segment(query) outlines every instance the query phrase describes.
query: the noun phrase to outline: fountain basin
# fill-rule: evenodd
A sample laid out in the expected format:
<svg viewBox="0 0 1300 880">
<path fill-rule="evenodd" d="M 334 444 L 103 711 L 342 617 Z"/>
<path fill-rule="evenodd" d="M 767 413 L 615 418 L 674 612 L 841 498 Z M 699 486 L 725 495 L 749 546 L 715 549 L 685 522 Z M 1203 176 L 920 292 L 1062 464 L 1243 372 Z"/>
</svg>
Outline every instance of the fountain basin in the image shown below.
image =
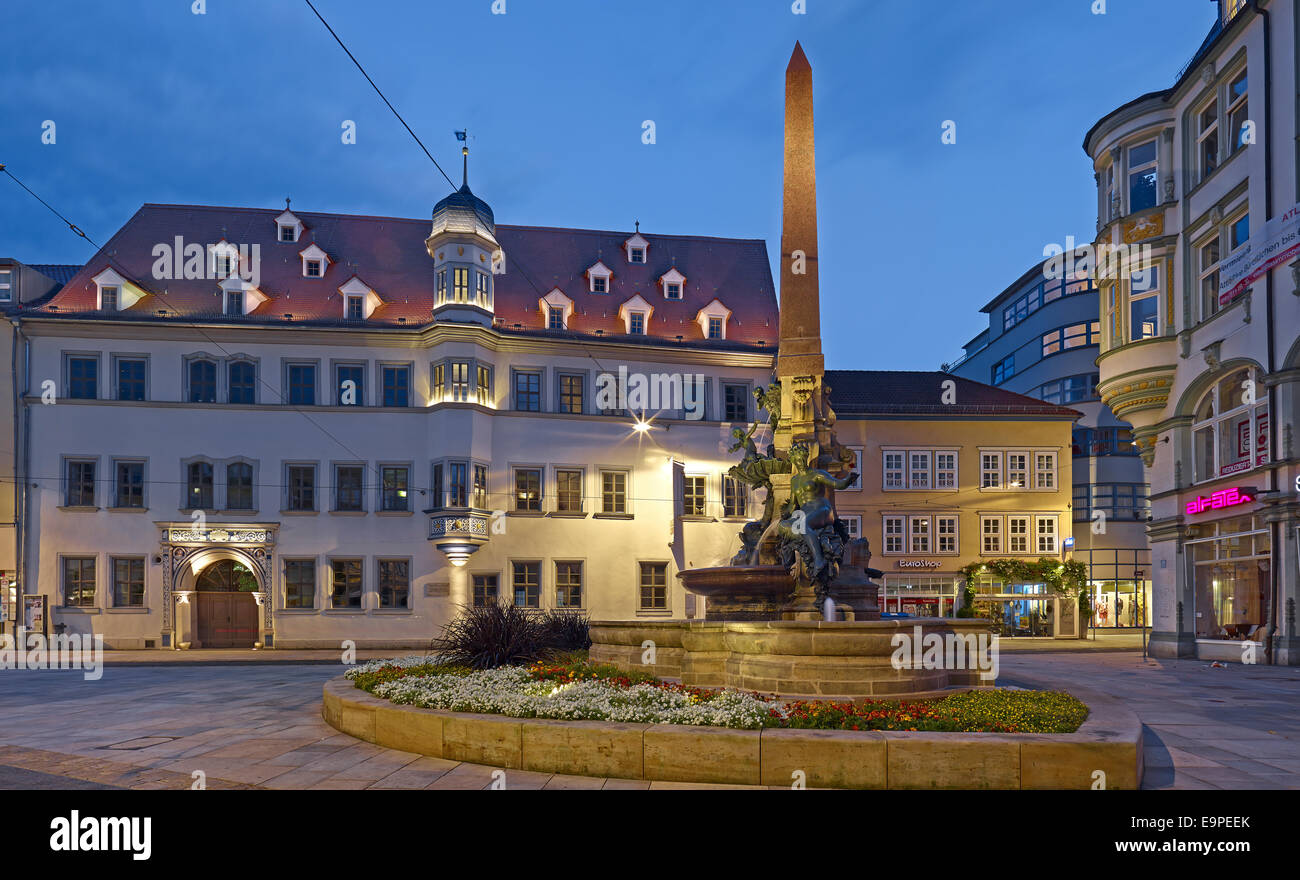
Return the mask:
<svg viewBox="0 0 1300 880">
<path fill-rule="evenodd" d="M 687 569 L 676 574 L 686 590 L 706 599 L 706 620 L 751 620 L 758 621 L 779 619 L 781 610 L 790 600 L 795 590 L 794 580 L 781 565 L 749 565 Z"/>
<path fill-rule="evenodd" d="M 725 687 L 804 698 L 847 699 L 913 697 L 954 688 L 992 686 L 997 669 L 979 668 L 966 654 L 964 662 L 914 665 L 900 668 L 894 661 L 898 634 L 914 639 L 959 637 L 989 645 L 991 622 L 979 619 L 911 618 L 862 621 L 725 620 L 592 621 L 590 660 L 673 679 L 695 687 Z"/>
</svg>

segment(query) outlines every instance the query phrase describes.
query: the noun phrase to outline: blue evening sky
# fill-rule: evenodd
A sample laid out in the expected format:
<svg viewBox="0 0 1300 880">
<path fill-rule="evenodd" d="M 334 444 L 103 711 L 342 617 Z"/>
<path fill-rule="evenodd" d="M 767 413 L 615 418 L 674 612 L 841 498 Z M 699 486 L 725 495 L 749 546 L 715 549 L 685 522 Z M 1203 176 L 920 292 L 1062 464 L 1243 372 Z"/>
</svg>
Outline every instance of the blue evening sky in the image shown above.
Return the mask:
<svg viewBox="0 0 1300 880">
<path fill-rule="evenodd" d="M 1091 240 L 1096 215 L 1094 182 L 1081 138 L 1098 117 L 1144 92 L 1169 87 L 1214 21 L 1212 0 L 1106 0 L 1106 15 L 1092 14 L 1093 0 L 806 0 L 807 14 L 792 15 L 790 0 L 505 0 L 506 15 L 492 15 L 490 0 L 313 0 L 446 170 L 459 181 L 458 128 L 472 132 L 471 184 L 502 223 L 623 230 L 639 218 L 643 231 L 766 239 L 773 260 L 780 248 L 783 72 L 796 38 L 813 64 L 816 106 L 823 331 L 828 368 L 935 369 L 985 325 L 979 308 L 1039 259 L 1047 243 Z M 0 68 L 0 162 L 102 244 L 143 202 L 278 207 L 287 194 L 301 210 L 424 217 L 449 187 L 302 0 L 206 0 L 206 15 L 192 15 L 190 0 L 6 0 Z M 0 176 L 0 254 L 29 262 L 85 262 L 94 252 L 9 179 Z M 341 144 L 342 120 L 357 122 L 357 144 Z M 957 122 L 957 144 L 941 144 L 943 121 Z M 43 121 L 56 122 L 56 144 L 41 144 Z M 642 122 L 655 120 L 656 144 L 642 144 Z"/>
</svg>

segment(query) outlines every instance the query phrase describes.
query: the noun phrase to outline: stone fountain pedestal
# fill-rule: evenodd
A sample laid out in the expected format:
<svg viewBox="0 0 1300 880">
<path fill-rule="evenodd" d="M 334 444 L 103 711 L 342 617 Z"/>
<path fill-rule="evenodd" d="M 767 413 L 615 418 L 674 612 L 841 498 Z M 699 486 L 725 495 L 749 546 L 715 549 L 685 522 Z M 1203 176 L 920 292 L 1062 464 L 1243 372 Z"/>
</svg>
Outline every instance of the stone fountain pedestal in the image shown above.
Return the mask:
<svg viewBox="0 0 1300 880">
<path fill-rule="evenodd" d="M 896 634 L 963 638 L 973 646 L 989 633 L 989 622 L 977 619 L 912 618 L 866 621 L 685 621 L 593 621 L 590 660 L 679 680 L 685 685 L 700 687 L 726 687 L 796 698 L 838 699 L 893 698 L 915 696 L 951 689 L 994 685 L 994 679 L 981 677 L 980 665 L 969 661 L 964 668 L 898 668 L 894 661 Z"/>
</svg>

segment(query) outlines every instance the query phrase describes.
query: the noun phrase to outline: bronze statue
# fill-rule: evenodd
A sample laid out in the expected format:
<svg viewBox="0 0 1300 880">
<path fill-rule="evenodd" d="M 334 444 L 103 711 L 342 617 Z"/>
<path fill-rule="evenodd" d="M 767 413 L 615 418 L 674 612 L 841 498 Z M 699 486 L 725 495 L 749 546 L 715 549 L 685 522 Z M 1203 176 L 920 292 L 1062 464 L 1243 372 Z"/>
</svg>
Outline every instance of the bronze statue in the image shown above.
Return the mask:
<svg viewBox="0 0 1300 880">
<path fill-rule="evenodd" d="M 852 471 L 844 478 L 836 478 L 825 470 L 809 465 L 809 446 L 799 441 L 791 447 L 789 455 L 792 472 L 789 500 L 778 527 L 782 561 L 787 567 L 793 569 L 797 560 L 802 562 L 805 576 L 816 586 L 820 597 L 836 575 L 844 545 L 849 539 L 847 528 L 835 516 L 832 501 L 827 495 L 827 489 L 845 489 L 857 479 L 858 474 Z"/>
</svg>

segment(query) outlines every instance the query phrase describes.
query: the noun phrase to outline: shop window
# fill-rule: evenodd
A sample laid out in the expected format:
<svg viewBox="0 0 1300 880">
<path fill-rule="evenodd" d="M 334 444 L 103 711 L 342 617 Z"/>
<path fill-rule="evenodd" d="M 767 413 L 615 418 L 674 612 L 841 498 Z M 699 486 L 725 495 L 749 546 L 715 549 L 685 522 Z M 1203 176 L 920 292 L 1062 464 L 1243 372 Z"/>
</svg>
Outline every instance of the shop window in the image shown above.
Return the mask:
<svg viewBox="0 0 1300 880">
<path fill-rule="evenodd" d="M 1197 638 L 1237 641 L 1259 641 L 1267 620 L 1272 559 L 1269 533 L 1261 518 L 1248 516 L 1219 521 L 1210 526 L 1213 535 L 1204 539 L 1187 542 L 1186 547 L 1191 554 L 1193 573 L 1195 634 Z"/>
</svg>

